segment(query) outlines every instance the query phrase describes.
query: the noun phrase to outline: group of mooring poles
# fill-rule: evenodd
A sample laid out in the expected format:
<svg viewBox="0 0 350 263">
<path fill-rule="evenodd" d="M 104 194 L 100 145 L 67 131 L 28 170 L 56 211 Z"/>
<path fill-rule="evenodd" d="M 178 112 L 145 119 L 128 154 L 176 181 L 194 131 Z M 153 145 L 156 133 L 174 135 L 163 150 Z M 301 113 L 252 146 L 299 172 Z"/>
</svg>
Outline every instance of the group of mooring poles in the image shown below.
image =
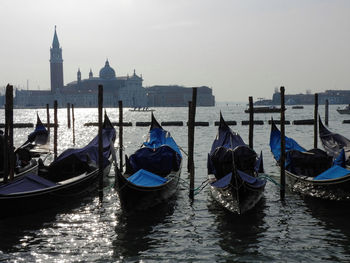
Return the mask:
<svg viewBox="0 0 350 263">
<path fill-rule="evenodd" d="M 280 165 L 280 196 L 281 200 L 285 200 L 285 191 L 286 187 L 285 172 L 285 161 L 286 157 L 285 134 L 285 109 L 286 111 L 285 104 L 285 89 L 282 85 L 282 87 L 280 87 L 281 105 L 281 116 L 280 125 L 281 137 L 281 142 Z M 314 126 L 314 148 L 318 148 L 318 95 L 319 94 L 315 93 L 314 98 L 314 118 L 313 122 Z M 328 98 L 325 102 L 325 123 L 328 127 L 329 106 L 329 103 Z"/>
</svg>

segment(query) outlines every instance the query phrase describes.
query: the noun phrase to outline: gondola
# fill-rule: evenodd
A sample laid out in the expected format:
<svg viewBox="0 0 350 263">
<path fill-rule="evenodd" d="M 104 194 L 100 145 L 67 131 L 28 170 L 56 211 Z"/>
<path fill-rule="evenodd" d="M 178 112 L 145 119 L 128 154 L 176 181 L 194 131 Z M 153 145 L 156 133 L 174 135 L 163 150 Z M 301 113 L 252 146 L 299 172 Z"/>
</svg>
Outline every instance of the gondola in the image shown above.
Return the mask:
<svg viewBox="0 0 350 263">
<path fill-rule="evenodd" d="M 48 154 L 49 152 L 47 148 L 43 148 L 43 145 L 46 145 L 49 140 L 49 134 L 47 130 L 41 121 L 37 113 L 37 121 L 36 125 L 35 130 L 28 135 L 28 139 L 20 146 L 14 151 L 15 157 L 15 170 L 14 176 L 15 178 L 23 176 L 27 174 L 38 174 L 38 158 Z M 0 135 L 0 184 L 5 183 L 3 182 L 4 158 L 4 135 Z"/>
<path fill-rule="evenodd" d="M 165 202 L 175 194 L 178 188 L 182 162 L 182 156 L 178 146 L 168 131 L 164 130 L 156 120 L 152 112 L 151 117 L 151 123 L 148 140 L 144 142 L 140 149 L 133 153 L 129 158 L 126 155 L 126 169 L 124 173 L 118 170 L 116 172 L 116 187 L 119 197 L 121 205 L 123 211 L 130 213 L 134 211 L 146 210 L 159 204 Z"/>
<path fill-rule="evenodd" d="M 213 143 L 208 158 L 208 175 L 212 197 L 225 208 L 233 213 L 242 214 L 253 208 L 262 198 L 264 190 L 267 180 L 257 177 L 264 172 L 262 154 L 258 155 L 255 151 L 246 145 L 240 135 L 232 131 L 226 123 L 220 112 L 220 122 L 218 130 L 218 134 Z"/>
<path fill-rule="evenodd" d="M 322 144 L 326 151 L 329 155 L 334 157 L 335 158 L 340 154 L 343 149 L 350 150 L 350 140 L 343 136 L 337 133 L 332 132 L 324 126 L 324 125 L 321 120 L 321 118 L 319 118 L 319 134 Z"/>
<path fill-rule="evenodd" d="M 70 203 L 74 199 L 97 189 L 99 176 L 98 161 L 98 135 L 91 142 L 84 147 L 79 149 L 68 149 L 61 153 L 50 165 L 39 167 L 39 175 L 29 174 L 8 183 L 0 186 L 0 202 L 1 212 L 0 217 L 28 213 Z M 108 174 L 110 169 L 114 148 L 114 144 L 116 133 L 106 114 L 102 131 L 103 141 L 104 175 Z"/>
<path fill-rule="evenodd" d="M 286 182 L 292 190 L 301 194 L 307 196 L 330 200 L 339 200 L 350 201 L 350 171 L 333 160 L 333 157 L 328 155 L 326 152 L 320 149 L 312 149 L 308 151 L 301 146 L 293 139 L 285 136 L 286 154 L 285 166 L 286 178 Z M 277 164 L 280 165 L 281 141 L 281 133 L 273 121 L 272 121 L 270 139 L 270 147 Z"/>
</svg>

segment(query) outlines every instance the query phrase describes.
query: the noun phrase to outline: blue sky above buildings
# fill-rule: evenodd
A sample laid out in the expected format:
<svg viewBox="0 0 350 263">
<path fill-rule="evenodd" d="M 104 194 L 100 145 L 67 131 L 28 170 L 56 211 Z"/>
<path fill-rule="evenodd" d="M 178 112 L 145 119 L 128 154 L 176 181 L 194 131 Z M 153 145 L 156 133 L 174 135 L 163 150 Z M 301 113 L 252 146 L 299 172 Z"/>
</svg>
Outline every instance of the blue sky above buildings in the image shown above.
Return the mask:
<svg viewBox="0 0 350 263">
<path fill-rule="evenodd" d="M 50 89 L 49 58 L 49 50 L 52 44 L 54 28 L 57 24 L 57 33 L 63 52 L 65 84 L 76 79 L 77 69 L 81 70 L 82 78 L 87 78 L 90 70 L 96 75 L 103 66 L 107 58 L 118 76 L 132 75 L 134 69 L 144 77 L 144 86 L 175 84 L 187 86 L 197 86 L 206 85 L 212 88 L 217 101 L 245 101 L 249 96 L 271 98 L 274 88 L 284 84 L 287 93 L 317 92 L 329 89 L 350 89 L 350 75 L 347 71 L 350 67 L 350 17 L 350 2 L 345 0 L 268 0 L 264 1 L 254 0 L 237 1 L 233 0 L 141 0 L 104 0 L 98 1 L 38 0 L 33 2 L 24 0 L 0 1 L 0 32 L 2 32 L 0 54 L 0 87 L 10 83 L 26 88 L 28 79 L 30 89 Z"/>
</svg>

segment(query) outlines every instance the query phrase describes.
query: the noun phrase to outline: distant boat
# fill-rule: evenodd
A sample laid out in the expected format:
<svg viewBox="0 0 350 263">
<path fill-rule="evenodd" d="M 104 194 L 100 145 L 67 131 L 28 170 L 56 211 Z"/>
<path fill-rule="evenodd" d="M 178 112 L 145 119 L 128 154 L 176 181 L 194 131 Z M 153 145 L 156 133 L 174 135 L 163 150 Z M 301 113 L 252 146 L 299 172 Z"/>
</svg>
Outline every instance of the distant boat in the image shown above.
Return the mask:
<svg viewBox="0 0 350 263">
<path fill-rule="evenodd" d="M 291 107 L 293 108 L 291 109 L 302 109 L 305 107 L 301 105 L 296 105 Z"/>
<path fill-rule="evenodd" d="M 281 108 L 278 108 L 274 106 L 262 106 L 260 107 L 253 107 L 253 112 L 256 113 L 276 113 L 281 112 Z M 248 113 L 250 112 L 249 109 L 247 109 L 243 112 Z"/>
<path fill-rule="evenodd" d="M 136 107 L 132 109 L 129 109 L 129 111 L 136 112 L 152 112 L 156 110 L 154 109 L 150 109 L 147 107 Z"/>
<path fill-rule="evenodd" d="M 343 108 L 338 108 L 337 111 L 338 113 L 343 114 L 350 114 L 350 104 L 348 105 Z"/>
</svg>

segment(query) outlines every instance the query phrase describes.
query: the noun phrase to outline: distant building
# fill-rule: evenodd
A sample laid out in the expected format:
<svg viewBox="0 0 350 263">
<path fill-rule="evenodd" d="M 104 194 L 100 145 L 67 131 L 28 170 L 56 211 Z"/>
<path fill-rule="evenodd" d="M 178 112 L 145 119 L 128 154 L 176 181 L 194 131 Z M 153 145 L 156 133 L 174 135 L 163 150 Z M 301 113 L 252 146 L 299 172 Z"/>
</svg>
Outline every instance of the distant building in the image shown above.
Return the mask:
<svg viewBox="0 0 350 263">
<path fill-rule="evenodd" d="M 325 101 L 328 100 L 330 104 L 350 104 L 350 90 L 325 90 L 327 91 L 318 93 L 318 104 L 325 104 Z M 315 97 L 314 94 L 306 93 L 308 94 L 285 94 L 285 101 L 286 105 L 296 105 L 300 104 L 303 105 L 314 104 Z M 281 100 L 280 99 L 280 93 L 277 89 L 272 97 L 272 100 L 260 100 L 253 104 L 257 105 L 279 105 Z"/>
<path fill-rule="evenodd" d="M 54 35 L 52 45 L 50 49 L 50 77 L 51 85 L 50 90 L 43 91 L 37 90 L 22 90 L 16 89 L 14 103 L 15 107 L 44 107 L 48 104 L 52 105 L 56 99 L 59 107 L 64 107 L 69 103 L 74 104 L 75 107 L 97 107 L 97 101 L 98 85 L 103 85 L 105 107 L 117 107 L 119 99 L 123 101 L 123 106 L 127 107 L 166 106 L 187 106 L 192 94 L 192 89 L 178 86 L 156 86 L 145 88 L 142 86 L 143 80 L 142 75 L 137 75 L 134 69 L 132 76 L 117 76 L 115 71 L 110 65 L 107 58 L 104 67 L 100 69 L 98 77 L 94 77 L 91 68 L 87 78 L 83 79 L 79 68 L 77 72 L 77 79 L 64 86 L 63 77 L 63 64 L 62 49 L 60 45 L 55 27 Z M 215 99 L 212 94 L 212 90 L 207 87 L 200 87 L 198 90 L 197 106 L 215 106 Z"/>
<path fill-rule="evenodd" d="M 180 106 L 184 107 L 188 106 L 188 101 L 192 100 L 192 88 L 187 88 L 180 86 L 172 85 L 174 86 L 152 86 L 146 88 L 146 92 L 148 99 L 148 106 L 153 107 L 157 106 L 162 107 Z M 197 89 L 197 106 L 215 106 L 215 98 L 212 94 L 212 89 L 207 87 L 203 86 Z"/>
</svg>

